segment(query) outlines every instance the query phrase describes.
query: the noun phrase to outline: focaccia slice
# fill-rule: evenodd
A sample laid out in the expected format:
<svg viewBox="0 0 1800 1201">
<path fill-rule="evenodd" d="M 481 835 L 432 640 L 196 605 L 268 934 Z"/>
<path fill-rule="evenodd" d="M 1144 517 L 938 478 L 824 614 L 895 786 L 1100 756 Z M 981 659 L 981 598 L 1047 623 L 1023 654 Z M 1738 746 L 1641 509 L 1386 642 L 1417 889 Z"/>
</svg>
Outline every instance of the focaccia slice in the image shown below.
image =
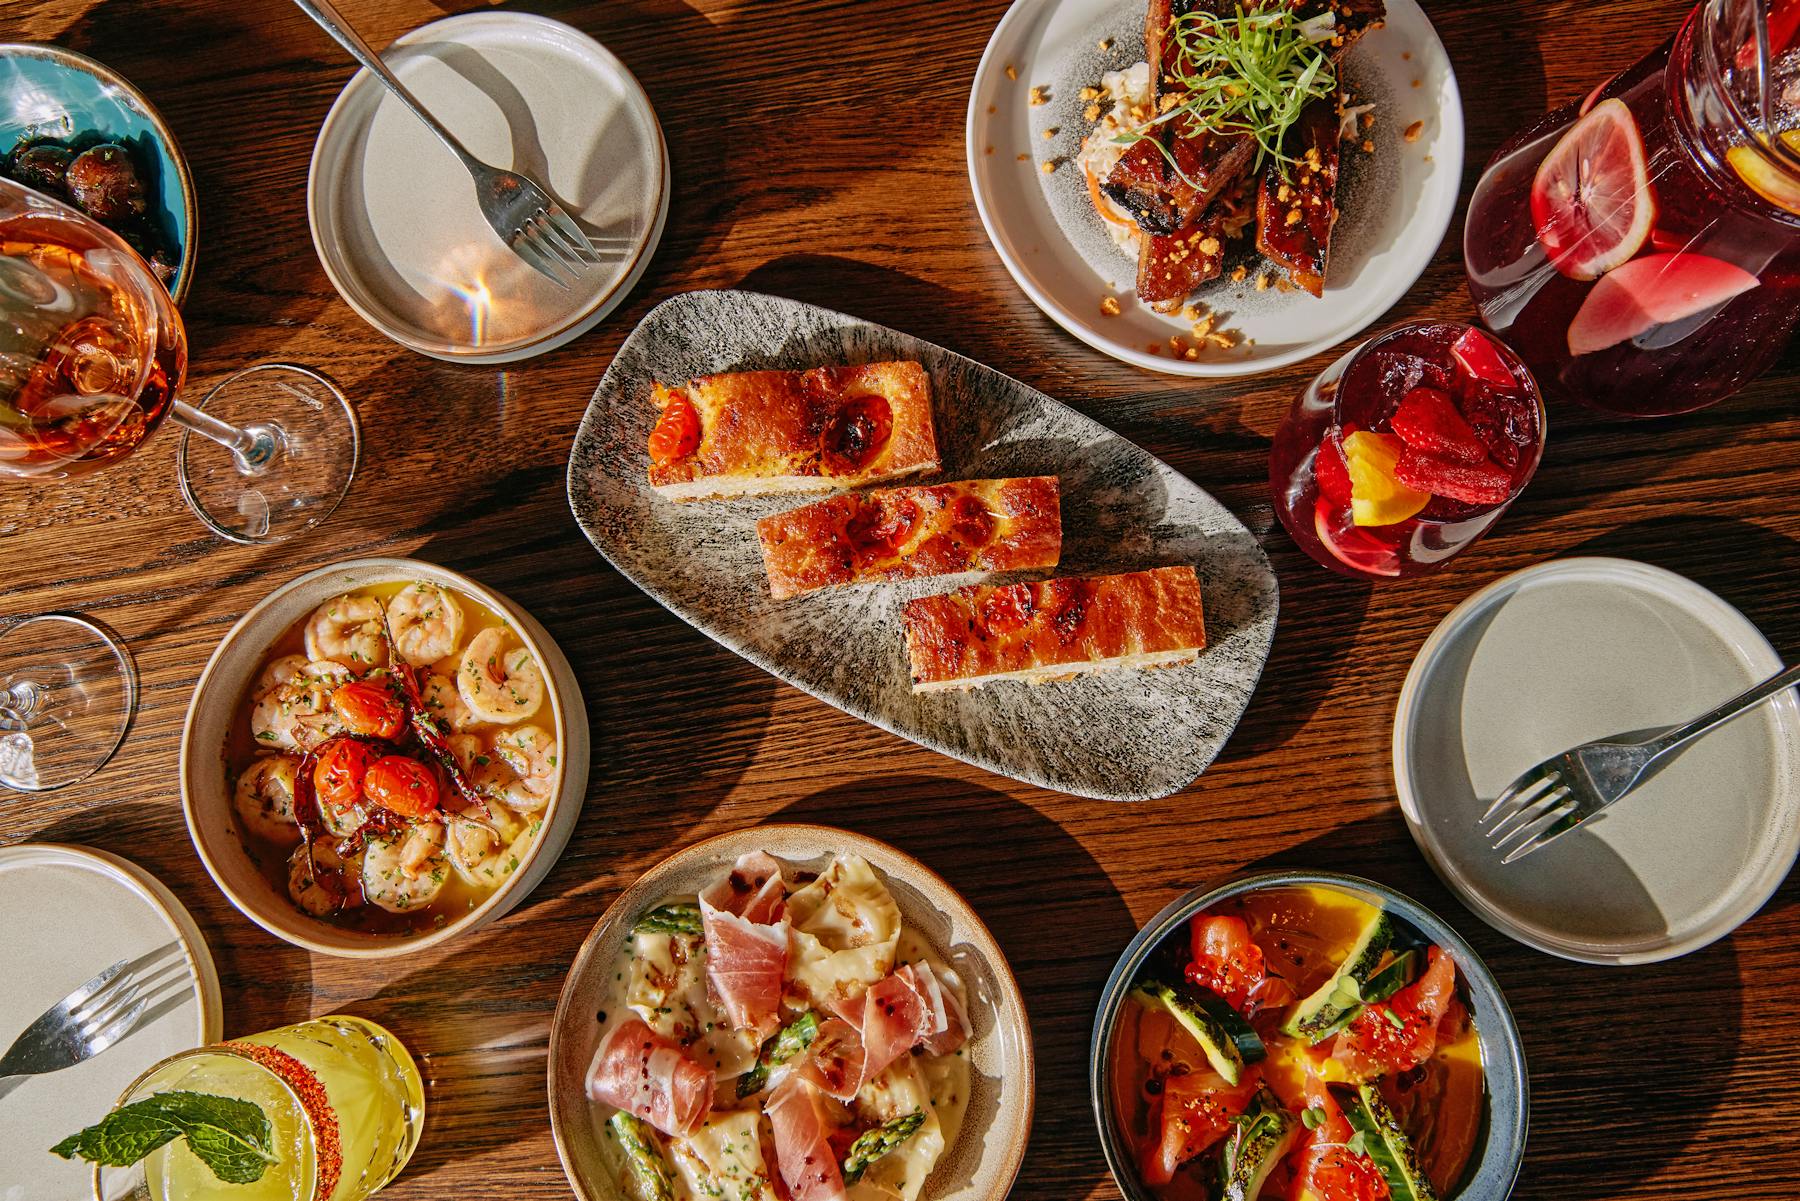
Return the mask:
<svg viewBox="0 0 1800 1201">
<path fill-rule="evenodd" d="M 784 599 L 821 588 L 979 571 L 992 572 L 1053 568 L 1060 557 L 1061 529 L 1058 480 L 1053 476 L 964 481 L 839 495 L 760 520 L 757 527 L 772 597 Z"/>
<path fill-rule="evenodd" d="M 649 481 L 655 492 L 674 500 L 843 489 L 938 469 L 929 377 L 918 362 L 898 361 L 800 371 L 753 371 L 701 377 L 676 387 L 653 384 L 653 398 L 661 413 L 649 440 Z"/>
<path fill-rule="evenodd" d="M 1162 568 L 1083 579 L 1067 578 L 999 586 L 981 585 L 916 600 L 905 606 L 904 621 L 914 692 L 982 686 L 1003 678 L 1039 682 L 1112 667 L 1147 668 L 1192 662 L 1206 643 L 1199 581 L 1192 566 Z"/>
</svg>

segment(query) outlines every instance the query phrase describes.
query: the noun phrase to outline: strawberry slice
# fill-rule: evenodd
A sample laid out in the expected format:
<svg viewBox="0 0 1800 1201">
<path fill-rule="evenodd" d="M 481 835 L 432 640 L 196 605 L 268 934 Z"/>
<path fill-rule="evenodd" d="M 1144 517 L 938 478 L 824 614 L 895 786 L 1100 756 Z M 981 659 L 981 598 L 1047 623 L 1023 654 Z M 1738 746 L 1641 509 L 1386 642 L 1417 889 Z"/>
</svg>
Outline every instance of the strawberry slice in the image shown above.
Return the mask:
<svg viewBox="0 0 1800 1201">
<path fill-rule="evenodd" d="M 1407 446 L 1422 453 L 1455 462 L 1471 464 L 1479 463 L 1488 457 L 1484 444 L 1446 394 L 1435 389 L 1420 387 L 1408 392 L 1390 420 L 1391 427 Z"/>
<path fill-rule="evenodd" d="M 1352 487 L 1342 443 L 1342 435 L 1333 429 L 1322 439 L 1315 457 L 1314 474 L 1320 494 L 1338 508 L 1347 508 L 1351 503 Z"/>
<path fill-rule="evenodd" d="M 1452 345 L 1451 354 L 1466 376 L 1504 390 L 1516 390 L 1519 386 L 1516 378 L 1491 340 L 1479 330 L 1471 327 Z"/>
<path fill-rule="evenodd" d="M 1453 462 L 1424 453 L 1409 446 L 1403 451 L 1394 468 L 1394 477 L 1408 488 L 1473 504 L 1491 505 L 1507 501 L 1512 489 L 1512 475 L 1499 465 L 1487 460 L 1474 464 Z"/>
</svg>

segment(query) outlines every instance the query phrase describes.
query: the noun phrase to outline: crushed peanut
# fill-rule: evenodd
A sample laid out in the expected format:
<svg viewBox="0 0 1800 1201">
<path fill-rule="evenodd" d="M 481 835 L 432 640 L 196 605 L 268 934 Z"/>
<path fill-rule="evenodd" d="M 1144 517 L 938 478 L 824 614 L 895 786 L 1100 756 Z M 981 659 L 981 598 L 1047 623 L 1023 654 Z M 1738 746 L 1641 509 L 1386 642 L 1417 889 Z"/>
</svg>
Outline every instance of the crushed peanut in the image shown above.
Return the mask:
<svg viewBox="0 0 1800 1201">
<path fill-rule="evenodd" d="M 1375 150 L 1375 144 L 1370 140 L 1365 139 L 1361 144 L 1361 149 L 1366 153 L 1373 153 Z"/>
<path fill-rule="evenodd" d="M 1210 257 L 1218 255 L 1221 251 L 1221 244 L 1217 238 L 1208 236 L 1200 241 L 1198 248 L 1203 256 Z"/>
<path fill-rule="evenodd" d="M 1016 80 L 1018 77 L 1016 69 L 1013 64 L 1008 63 L 1004 69 L 1006 75 L 1009 80 Z"/>
<path fill-rule="evenodd" d="M 1247 276 L 1247 267 L 1243 264 L 1239 264 L 1233 271 L 1230 277 L 1232 282 L 1242 282 Z"/>
<path fill-rule="evenodd" d="M 1121 304 L 1117 297 L 1112 295 L 1107 295 L 1100 301 L 1100 310 L 1104 316 L 1118 316 L 1121 312 Z"/>
<path fill-rule="evenodd" d="M 1099 121 L 1101 114 L 1101 109 L 1099 103 L 1091 103 L 1084 110 L 1083 114 L 1085 119 L 1091 122 Z"/>
<path fill-rule="evenodd" d="M 1029 95 L 1029 102 L 1031 106 L 1042 106 L 1048 103 L 1050 98 L 1047 86 L 1043 85 L 1035 85 L 1030 88 Z"/>
<path fill-rule="evenodd" d="M 1057 164 L 1053 159 L 1040 162 L 1040 170 L 1047 175 L 1055 171 Z"/>
<path fill-rule="evenodd" d="M 1045 128 L 1042 134 L 1043 140 L 1050 140 L 1059 132 L 1059 128 L 1055 126 Z"/>
<path fill-rule="evenodd" d="M 1289 210 L 1285 218 L 1285 225 L 1292 226 L 1299 224 L 1302 219 L 1302 214 L 1300 208 L 1296 207 Z"/>
<path fill-rule="evenodd" d="M 1092 86 L 1084 86 L 1079 93 L 1079 98 L 1084 101 L 1094 101 L 1099 99 L 1101 95 L 1100 90 Z"/>
<path fill-rule="evenodd" d="M 1029 155 L 1024 153 L 1020 153 L 1016 156 L 1016 160 L 1020 162 L 1024 162 L 1029 160 Z"/>
<path fill-rule="evenodd" d="M 1114 39 L 1108 37 L 1100 40 L 1097 44 L 1098 50 L 1103 53 L 1110 51 L 1114 44 Z"/>
<path fill-rule="evenodd" d="M 1375 122 L 1375 117 L 1373 112 L 1364 112 L 1360 118 L 1363 129 L 1371 129 Z"/>
<path fill-rule="evenodd" d="M 1259 273 L 1256 278 L 1255 285 L 1255 289 L 1260 292 L 1268 290 L 1269 284 L 1269 277 L 1264 273 Z"/>
<path fill-rule="evenodd" d="M 1407 127 L 1403 133 L 1404 140 L 1409 143 L 1417 142 L 1422 133 L 1424 125 L 1423 120 L 1416 120 Z"/>
</svg>

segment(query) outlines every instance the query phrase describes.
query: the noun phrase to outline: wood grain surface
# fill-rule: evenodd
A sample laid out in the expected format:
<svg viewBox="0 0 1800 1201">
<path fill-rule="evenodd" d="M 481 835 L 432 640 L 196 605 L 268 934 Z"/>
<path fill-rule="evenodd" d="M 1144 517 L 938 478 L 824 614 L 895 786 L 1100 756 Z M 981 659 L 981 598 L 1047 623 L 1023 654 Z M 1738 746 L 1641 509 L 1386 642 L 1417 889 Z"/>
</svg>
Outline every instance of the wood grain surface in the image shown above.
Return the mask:
<svg viewBox="0 0 1800 1201">
<path fill-rule="evenodd" d="M 215 541 L 182 507 L 169 431 L 120 468 L 66 487 L 0 487 L 0 617 L 64 607 L 92 612 L 128 638 L 143 673 L 142 709 L 121 753 L 98 777 L 57 794 L 0 797 L 0 839 L 86 843 L 131 857 L 168 882 L 205 929 L 224 980 L 228 1036 L 342 1009 L 386 1022 L 421 1055 L 430 1079 L 426 1137 L 388 1197 L 537 1199 L 568 1195 L 546 1122 L 545 1040 L 566 964 L 607 900 L 655 860 L 701 836 L 774 818 L 832 822 L 891 841 L 944 873 L 989 921 L 1025 987 L 1039 1062 L 1036 1128 L 1017 1199 L 1115 1198 L 1093 1127 L 1083 1060 L 1101 982 L 1137 925 L 1186 888 L 1265 863 L 1339 868 L 1384 879 L 1446 915 L 1477 945 L 1507 990 L 1529 1052 L 1534 1112 L 1520 1198 L 1785 1197 L 1800 1194 L 1800 1084 L 1788 1048 L 1800 1034 L 1800 889 L 1792 882 L 1731 938 L 1675 963 L 1629 970 L 1576 966 L 1516 945 L 1472 918 L 1431 874 L 1407 835 L 1393 798 L 1389 730 L 1402 675 L 1429 631 L 1458 600 L 1504 573 L 1563 554 L 1620 553 L 1686 572 L 1747 611 L 1790 660 L 1800 653 L 1799 351 L 1734 400 L 1690 417 L 1633 424 L 1557 407 L 1538 479 L 1484 543 L 1438 575 L 1375 588 L 1327 574 L 1296 551 L 1272 518 L 1264 475 L 1270 435 L 1294 393 L 1327 357 L 1248 382 L 1180 383 L 1114 363 L 1063 334 L 1018 291 L 984 238 L 962 169 L 963 111 L 974 68 L 1006 0 L 534 0 L 526 6 L 587 30 L 621 57 L 648 88 L 667 133 L 676 181 L 668 229 L 650 271 L 608 323 L 565 349 L 504 369 L 442 365 L 385 342 L 334 295 L 309 242 L 303 197 L 313 136 L 352 67 L 320 31 L 282 0 L 13 0 L 0 8 L 0 35 L 65 44 L 113 65 L 155 99 L 191 159 L 200 195 L 200 252 L 189 303 L 193 392 L 255 360 L 289 358 L 332 373 L 361 407 L 367 454 L 351 498 L 321 532 L 272 550 Z M 1015 375 L 1117 428 L 1217 495 L 1263 538 L 1282 582 L 1281 628 L 1261 687 L 1224 757 L 1183 795 L 1130 807 L 1076 800 L 996 778 L 882 733 L 778 683 L 683 625 L 612 572 L 579 535 L 566 505 L 563 475 L 573 429 L 610 354 L 645 310 L 677 290 L 737 284 L 821 303 L 928 338 Z M 195 677 L 228 625 L 279 582 L 327 561 L 376 553 L 420 556 L 478 576 L 534 611 L 576 664 L 594 724 L 594 767 L 581 826 L 553 874 L 508 920 L 415 961 L 371 964 L 314 957 L 275 940 L 234 912 L 200 867 L 182 824 L 175 773 L 179 733 Z M 1650 50 L 1682 16 L 1679 0 L 1448 0 L 1428 4 L 1464 85 L 1469 137 L 1464 195 L 1502 137 Z M 1468 317 L 1458 225 L 1391 320 L 1422 314 Z M 376 45 L 469 2 L 346 0 L 343 7 Z"/>
</svg>

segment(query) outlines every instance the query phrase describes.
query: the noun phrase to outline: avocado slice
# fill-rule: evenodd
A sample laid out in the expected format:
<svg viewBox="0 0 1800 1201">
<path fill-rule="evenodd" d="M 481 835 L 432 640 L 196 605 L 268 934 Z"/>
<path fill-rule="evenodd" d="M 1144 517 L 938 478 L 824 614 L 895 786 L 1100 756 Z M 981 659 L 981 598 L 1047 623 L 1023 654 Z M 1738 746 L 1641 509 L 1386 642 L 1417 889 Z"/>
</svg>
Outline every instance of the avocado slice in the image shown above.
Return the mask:
<svg viewBox="0 0 1800 1201">
<path fill-rule="evenodd" d="M 1364 987 L 1374 974 L 1394 936 L 1395 925 L 1385 911 L 1377 910 L 1361 929 L 1348 954 L 1334 975 L 1309 996 L 1298 1002 L 1281 1027 L 1283 1033 L 1315 1045 L 1334 1033 L 1365 1000 Z"/>
<path fill-rule="evenodd" d="M 1353 1086 L 1334 1084 L 1328 1087 L 1354 1131 L 1363 1135 L 1366 1153 L 1386 1180 L 1392 1201 L 1438 1201 L 1438 1196 L 1423 1169 L 1417 1154 L 1400 1123 L 1373 1082 Z"/>
<path fill-rule="evenodd" d="M 1164 1008 L 1196 1039 L 1214 1070 L 1231 1086 L 1240 1083 L 1245 1065 L 1262 1060 L 1266 1055 L 1266 1049 L 1260 1038 L 1245 1020 L 1227 1003 L 1209 990 L 1184 982 L 1173 985 L 1152 979 L 1141 982 L 1132 994 L 1146 1006 Z"/>
<path fill-rule="evenodd" d="M 1286 1111 L 1265 1087 L 1258 1091 L 1255 1102 L 1226 1141 L 1221 1164 L 1225 1201 L 1256 1201 L 1273 1170 L 1289 1154 L 1299 1137 L 1300 1123 Z"/>
</svg>

